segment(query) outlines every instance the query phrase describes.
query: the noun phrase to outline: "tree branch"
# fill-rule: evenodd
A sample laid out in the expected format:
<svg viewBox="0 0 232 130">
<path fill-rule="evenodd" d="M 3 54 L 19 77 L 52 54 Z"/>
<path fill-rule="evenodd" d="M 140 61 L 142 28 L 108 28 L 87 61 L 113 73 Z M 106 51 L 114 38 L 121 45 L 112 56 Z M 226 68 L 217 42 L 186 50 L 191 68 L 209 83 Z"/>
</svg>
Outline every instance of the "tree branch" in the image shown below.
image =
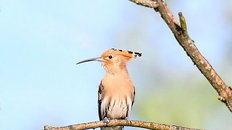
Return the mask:
<svg viewBox="0 0 232 130">
<path fill-rule="evenodd" d="M 91 129 L 100 127 L 113 126 L 126 126 L 137 127 L 150 129 L 155 130 L 199 130 L 201 129 L 189 128 L 179 126 L 171 125 L 160 124 L 152 122 L 147 122 L 132 120 L 110 120 L 109 123 L 104 123 L 103 121 L 99 121 L 86 123 L 79 124 L 67 126 L 61 127 L 54 127 L 46 126 L 45 125 L 44 130 L 74 130 L 87 129 Z"/>
<path fill-rule="evenodd" d="M 217 92 L 219 96 L 219 98 L 218 99 L 225 103 L 229 110 L 232 112 L 232 88 L 226 85 L 225 83 L 216 72 L 210 64 L 202 55 L 198 49 L 195 45 L 193 40 L 190 37 L 187 32 L 187 27 L 185 19 L 181 12 L 179 12 L 179 15 L 180 25 L 177 21 L 168 7 L 165 1 L 166 0 L 129 0 L 137 4 L 155 9 L 155 11 L 159 12 L 161 16 L 168 26 L 174 35 L 176 39 L 183 48 L 187 54 L 200 71 L 206 78 L 213 87 Z M 157 5 L 158 3 L 158 6 L 154 6 L 152 5 Z"/>
<path fill-rule="evenodd" d="M 129 0 L 139 5 L 142 5 L 146 7 L 153 8 L 157 8 L 159 5 L 156 1 L 150 2 L 150 0 Z"/>
</svg>

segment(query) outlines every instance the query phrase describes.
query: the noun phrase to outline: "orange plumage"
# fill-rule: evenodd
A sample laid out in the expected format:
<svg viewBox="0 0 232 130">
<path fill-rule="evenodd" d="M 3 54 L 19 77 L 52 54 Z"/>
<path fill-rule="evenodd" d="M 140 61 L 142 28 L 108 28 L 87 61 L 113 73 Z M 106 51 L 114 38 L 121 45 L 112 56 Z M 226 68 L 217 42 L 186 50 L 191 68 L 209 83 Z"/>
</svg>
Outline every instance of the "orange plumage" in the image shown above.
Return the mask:
<svg viewBox="0 0 232 130">
<path fill-rule="evenodd" d="M 88 59 L 77 63 L 78 64 L 91 61 L 100 61 L 106 71 L 106 73 L 101 82 L 99 86 L 98 97 L 98 108 L 99 116 L 100 120 L 119 119 L 127 119 L 134 101 L 135 93 L 134 85 L 130 79 L 127 69 L 126 64 L 130 59 L 135 58 L 142 55 L 141 53 L 129 51 L 113 49 L 113 48 L 102 53 L 100 57 Z M 117 126 L 115 127 L 106 127 L 100 129 L 102 130 L 121 130 L 124 128 L 121 126 Z"/>
</svg>

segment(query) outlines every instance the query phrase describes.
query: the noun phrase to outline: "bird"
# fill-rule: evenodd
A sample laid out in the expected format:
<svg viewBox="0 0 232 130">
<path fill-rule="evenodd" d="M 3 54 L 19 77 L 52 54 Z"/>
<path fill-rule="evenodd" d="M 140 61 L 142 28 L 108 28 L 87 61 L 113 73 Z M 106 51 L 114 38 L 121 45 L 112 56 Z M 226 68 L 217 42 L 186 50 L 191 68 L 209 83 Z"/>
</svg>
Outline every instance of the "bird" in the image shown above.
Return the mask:
<svg viewBox="0 0 232 130">
<path fill-rule="evenodd" d="M 127 68 L 127 63 L 128 61 L 137 57 L 141 57 L 142 53 L 112 48 L 108 50 L 107 50 L 100 55 L 100 57 L 93 58 L 81 61 L 75 64 L 79 64 L 92 61 L 97 61 L 101 62 L 102 65 L 106 72 L 105 76 L 103 78 L 100 83 L 98 91 L 98 113 L 100 121 L 107 122 L 108 122 L 113 119 L 124 119 L 128 120 L 129 114 L 131 111 L 135 98 L 135 88 L 133 83 L 130 78 Z M 115 126 L 113 127 L 101 127 L 101 130 L 122 130 L 124 126 Z"/>
</svg>

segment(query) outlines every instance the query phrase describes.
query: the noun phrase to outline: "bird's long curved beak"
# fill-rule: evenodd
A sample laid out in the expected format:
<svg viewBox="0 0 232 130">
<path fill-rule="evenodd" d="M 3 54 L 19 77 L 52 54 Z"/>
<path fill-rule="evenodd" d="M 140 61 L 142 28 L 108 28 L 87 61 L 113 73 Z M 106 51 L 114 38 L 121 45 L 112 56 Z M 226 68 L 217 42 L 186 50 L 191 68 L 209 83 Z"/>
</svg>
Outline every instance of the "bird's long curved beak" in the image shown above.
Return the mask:
<svg viewBox="0 0 232 130">
<path fill-rule="evenodd" d="M 95 57 L 97 58 L 92 58 L 81 61 L 75 64 L 79 64 L 92 61 L 97 61 L 102 62 L 102 58 L 100 57 Z"/>
</svg>

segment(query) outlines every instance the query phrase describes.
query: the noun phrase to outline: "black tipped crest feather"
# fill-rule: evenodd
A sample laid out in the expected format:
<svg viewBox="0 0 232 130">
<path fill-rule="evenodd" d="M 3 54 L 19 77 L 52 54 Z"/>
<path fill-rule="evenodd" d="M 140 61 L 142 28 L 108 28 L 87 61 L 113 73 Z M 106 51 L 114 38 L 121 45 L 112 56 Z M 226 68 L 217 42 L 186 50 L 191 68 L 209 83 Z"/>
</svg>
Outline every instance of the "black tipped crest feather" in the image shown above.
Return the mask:
<svg viewBox="0 0 232 130">
<path fill-rule="evenodd" d="M 140 57 L 142 56 L 142 53 L 130 51 L 128 50 L 126 51 L 130 54 L 133 54 L 133 52 L 136 58 L 137 56 Z M 111 50 L 118 51 L 122 52 L 124 50 L 119 49 L 111 48 Z"/>
</svg>

